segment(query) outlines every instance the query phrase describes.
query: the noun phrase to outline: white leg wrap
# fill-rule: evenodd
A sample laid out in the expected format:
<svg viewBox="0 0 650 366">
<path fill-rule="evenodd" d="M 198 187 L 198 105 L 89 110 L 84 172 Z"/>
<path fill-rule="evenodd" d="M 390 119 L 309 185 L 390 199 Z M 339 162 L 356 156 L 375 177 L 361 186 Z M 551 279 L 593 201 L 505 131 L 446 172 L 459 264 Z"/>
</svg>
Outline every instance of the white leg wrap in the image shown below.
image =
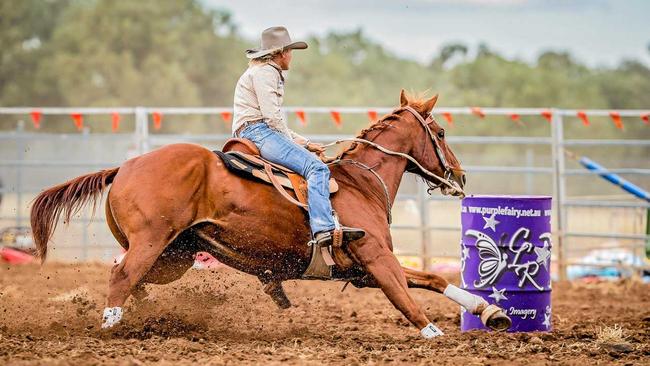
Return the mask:
<svg viewBox="0 0 650 366">
<path fill-rule="evenodd" d="M 444 291 L 444 295 L 451 299 L 462 306 L 466 309 L 472 314 L 476 314 L 480 305 L 484 305 L 481 307 L 483 308 L 488 305 L 487 301 L 480 297 L 472 294 L 451 284 L 449 284 Z"/>
<path fill-rule="evenodd" d="M 121 307 L 113 307 L 111 308 L 105 308 L 103 314 L 103 320 L 102 327 L 104 329 L 113 327 L 116 324 L 122 319 L 123 311 Z"/>
<path fill-rule="evenodd" d="M 429 339 L 440 336 L 444 335 L 444 333 L 437 327 L 431 323 L 430 322 L 427 326 L 421 329 L 421 334 L 425 339 Z"/>
</svg>

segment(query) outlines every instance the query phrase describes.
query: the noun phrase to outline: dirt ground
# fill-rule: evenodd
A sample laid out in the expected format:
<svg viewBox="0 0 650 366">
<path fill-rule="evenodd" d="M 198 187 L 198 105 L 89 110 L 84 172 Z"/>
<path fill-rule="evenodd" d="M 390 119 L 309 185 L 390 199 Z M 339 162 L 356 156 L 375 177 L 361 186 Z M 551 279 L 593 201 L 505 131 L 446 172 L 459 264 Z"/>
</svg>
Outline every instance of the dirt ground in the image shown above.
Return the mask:
<svg viewBox="0 0 650 366">
<path fill-rule="evenodd" d="M 0 365 L 69 364 L 137 365 L 154 363 L 163 365 L 206 364 L 452 364 L 456 365 L 503 364 L 539 365 L 556 363 L 581 365 L 608 364 L 650 364 L 650 285 L 629 281 L 617 283 L 562 283 L 553 285 L 553 333 L 515 333 L 459 332 L 459 307 L 440 295 L 421 290 L 411 290 L 414 296 L 435 324 L 446 332 L 446 336 L 430 340 L 420 339 L 418 331 L 390 304 L 379 290 L 348 288 L 341 293 L 342 283 L 288 281 L 284 286 L 295 307 L 281 312 L 263 292 L 256 279 L 227 268 L 207 271 L 190 270 L 181 280 L 165 286 L 151 286 L 152 302 L 138 305 L 129 299 L 123 324 L 110 331 L 99 330 L 100 314 L 103 309 L 109 267 L 101 264 L 50 264 L 41 267 L 33 265 L 0 267 Z"/>
</svg>

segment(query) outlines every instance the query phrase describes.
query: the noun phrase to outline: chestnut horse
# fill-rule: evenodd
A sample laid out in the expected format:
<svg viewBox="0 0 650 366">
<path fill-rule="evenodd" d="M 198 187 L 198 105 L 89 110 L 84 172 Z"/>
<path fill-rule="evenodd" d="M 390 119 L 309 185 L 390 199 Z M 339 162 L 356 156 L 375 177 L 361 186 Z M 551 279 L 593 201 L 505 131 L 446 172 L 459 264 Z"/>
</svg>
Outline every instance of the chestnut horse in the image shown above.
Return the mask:
<svg viewBox="0 0 650 366">
<path fill-rule="evenodd" d="M 143 283 L 165 284 L 178 279 L 192 266 L 196 251 L 207 251 L 224 264 L 258 277 L 264 285 L 264 290 L 282 309 L 291 305 L 282 288 L 283 280 L 300 279 L 310 260 L 310 232 L 305 211 L 284 199 L 272 186 L 241 178 L 227 169 L 217 155 L 205 148 L 191 144 L 173 144 L 129 160 L 119 167 L 82 176 L 42 192 L 34 201 L 31 212 L 31 224 L 41 260 L 45 259 L 48 243 L 61 216 L 66 221 L 86 203 L 101 199 L 101 192 L 112 183 L 106 202 L 106 219 L 111 232 L 126 252 L 123 260 L 112 268 L 103 325 L 105 329 L 119 322 L 123 315 L 122 306 L 131 294 L 139 300 L 146 296 Z M 422 168 L 439 176 L 446 176 L 461 189 L 466 180 L 459 163 L 445 140 L 444 131 L 430 115 L 438 96 L 425 100 L 412 100 L 402 91 L 400 98 L 401 106 L 361 132 L 359 137 L 376 145 L 355 143 L 337 158 L 346 161 L 355 161 L 362 164 L 337 164 L 331 166 L 331 175 L 341 187 L 331 200 L 342 224 L 365 229 L 367 236 L 344 247 L 344 256 L 337 255 L 337 277 L 351 280 L 356 287 L 379 287 L 395 307 L 428 338 L 443 334 L 429 320 L 408 292 L 408 287 L 423 288 L 444 294 L 481 318 L 488 327 L 499 330 L 509 328 L 510 320 L 498 307 L 449 283 L 437 275 L 401 267 L 393 252 L 388 216 L 403 175 L 407 171 L 420 175 L 427 181 L 432 181 L 431 175 L 424 174 Z M 408 155 L 415 163 L 402 156 L 383 152 L 388 150 Z M 442 193 L 455 192 L 443 187 Z"/>
</svg>

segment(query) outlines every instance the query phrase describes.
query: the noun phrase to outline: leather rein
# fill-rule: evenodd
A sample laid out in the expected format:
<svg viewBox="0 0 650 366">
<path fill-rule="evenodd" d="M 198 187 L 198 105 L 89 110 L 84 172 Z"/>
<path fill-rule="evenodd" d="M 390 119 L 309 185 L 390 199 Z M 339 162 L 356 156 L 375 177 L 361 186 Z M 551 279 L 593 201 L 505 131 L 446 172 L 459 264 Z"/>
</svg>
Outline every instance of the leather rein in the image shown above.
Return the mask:
<svg viewBox="0 0 650 366">
<path fill-rule="evenodd" d="M 465 193 L 459 185 L 451 179 L 454 170 L 449 165 L 445 157 L 440 148 L 438 140 L 431 130 L 428 125 L 434 121 L 430 113 L 426 120 L 414 109 L 409 106 L 405 106 L 392 112 L 396 113 L 402 110 L 406 110 L 415 116 L 418 121 L 424 128 L 431 140 L 437 157 L 443 167 L 444 177 L 439 176 L 423 167 L 416 159 L 407 154 L 390 150 L 380 145 L 368 140 L 359 138 L 349 138 L 337 140 L 329 144 L 321 145 L 324 147 L 330 147 L 345 142 L 353 142 L 367 144 L 386 154 L 403 157 L 415 165 L 418 170 L 423 174 L 438 181 L 437 185 L 425 179 L 428 186 L 427 193 L 430 194 L 434 190 L 442 186 L 446 186 L 450 191 L 449 193 L 457 193 L 464 198 Z M 338 158 L 327 165 L 335 165 L 350 164 L 371 172 L 376 178 L 382 186 L 386 202 L 387 221 L 390 225 L 392 222 L 391 208 L 390 198 L 386 184 L 379 174 L 375 172 L 372 168 L 364 164 L 351 159 L 342 159 Z"/>
</svg>

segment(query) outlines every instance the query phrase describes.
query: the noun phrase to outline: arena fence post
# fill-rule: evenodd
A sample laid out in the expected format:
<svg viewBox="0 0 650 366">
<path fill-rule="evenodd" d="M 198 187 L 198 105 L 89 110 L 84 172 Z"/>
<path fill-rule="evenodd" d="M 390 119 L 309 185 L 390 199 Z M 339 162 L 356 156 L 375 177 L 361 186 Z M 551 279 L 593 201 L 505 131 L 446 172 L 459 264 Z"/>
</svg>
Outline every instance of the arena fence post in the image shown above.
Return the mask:
<svg viewBox="0 0 650 366">
<path fill-rule="evenodd" d="M 16 227 L 20 227 L 22 225 L 23 207 L 22 201 L 23 199 L 23 167 L 24 165 L 26 145 L 25 140 L 26 139 L 25 132 L 25 122 L 22 120 L 18 120 L 16 127 L 16 131 L 17 141 L 16 145 L 17 153 L 17 158 L 20 164 L 17 164 L 16 169 L 16 195 L 17 199 L 16 212 Z"/>
<path fill-rule="evenodd" d="M 559 280 L 566 280 L 566 263 L 565 232 L 566 228 L 565 191 L 566 186 L 565 177 L 564 134 L 563 125 L 563 118 L 560 110 L 554 109 L 552 111 L 551 129 L 552 143 L 553 171 L 553 196 L 555 200 L 556 215 L 557 251 L 557 259 L 559 271 Z"/>
<path fill-rule="evenodd" d="M 148 120 L 148 113 L 147 108 L 141 107 L 135 107 L 135 136 L 137 149 L 139 154 L 143 154 L 149 151 L 150 147 L 149 141 Z"/>
<path fill-rule="evenodd" d="M 647 238 L 646 239 L 645 252 L 646 258 L 650 259 L 650 208 L 646 208 L 646 228 L 645 233 Z"/>
<path fill-rule="evenodd" d="M 420 255 L 422 260 L 422 269 L 426 271 L 429 269 L 430 259 L 428 246 L 431 236 L 429 225 L 429 200 L 428 195 L 426 192 L 426 186 L 422 183 L 417 185 L 418 192 L 417 197 L 420 214 L 419 231 L 420 231 L 421 245 Z"/>
</svg>

